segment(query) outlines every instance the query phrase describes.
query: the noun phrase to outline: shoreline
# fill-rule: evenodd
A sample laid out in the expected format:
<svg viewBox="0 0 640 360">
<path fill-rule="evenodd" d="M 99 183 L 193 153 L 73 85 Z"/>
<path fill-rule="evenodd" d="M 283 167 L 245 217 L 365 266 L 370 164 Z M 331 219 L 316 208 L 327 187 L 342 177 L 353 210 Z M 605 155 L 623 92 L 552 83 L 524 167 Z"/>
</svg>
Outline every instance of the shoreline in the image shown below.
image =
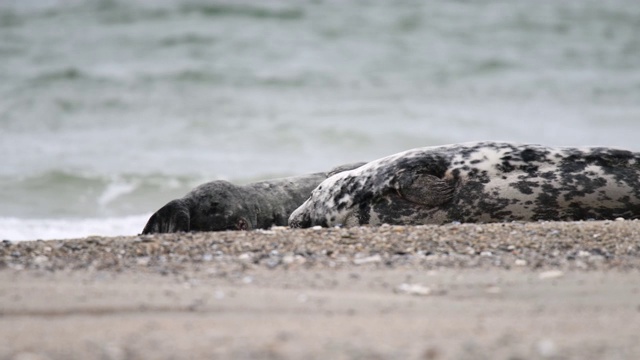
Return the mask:
<svg viewBox="0 0 640 360">
<path fill-rule="evenodd" d="M 21 241 L 17 242 L 4 241 L 0 246 L 0 268 L 58 270 L 68 269 L 125 270 L 139 270 L 162 271 L 164 267 L 179 266 L 189 268 L 214 266 L 264 267 L 270 269 L 279 267 L 336 268 L 370 264 L 378 268 L 391 267 L 403 267 L 421 269 L 495 267 L 508 269 L 512 267 L 535 269 L 555 268 L 585 270 L 608 269 L 640 269 L 640 220 L 608 221 L 468 224 L 334 228 L 290 229 L 285 227 L 275 227 L 269 230 L 181 233 L 110 237 L 93 236 L 77 239 Z"/>
<path fill-rule="evenodd" d="M 50 359 L 303 358 L 530 359 L 640 358 L 640 221 L 590 221 L 422 226 L 395 226 L 294 230 L 283 228 L 245 232 L 194 233 L 0 243 L 0 339 L 0 359 Z"/>
</svg>

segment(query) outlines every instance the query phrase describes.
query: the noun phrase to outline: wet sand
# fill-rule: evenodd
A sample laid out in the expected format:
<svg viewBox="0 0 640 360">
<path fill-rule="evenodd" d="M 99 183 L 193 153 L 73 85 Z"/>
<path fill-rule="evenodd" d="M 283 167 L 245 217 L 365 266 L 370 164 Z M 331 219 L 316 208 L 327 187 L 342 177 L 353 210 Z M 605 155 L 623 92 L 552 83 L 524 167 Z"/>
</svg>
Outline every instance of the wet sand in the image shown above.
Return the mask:
<svg viewBox="0 0 640 360">
<path fill-rule="evenodd" d="M 266 231 L 205 233 L 4 243 L 0 244 L 0 359 L 198 359 L 202 358 L 351 359 L 360 358 L 477 359 L 640 359 L 640 221 L 607 221 L 599 222 L 503 224 L 291 230 L 279 227 Z"/>
</svg>

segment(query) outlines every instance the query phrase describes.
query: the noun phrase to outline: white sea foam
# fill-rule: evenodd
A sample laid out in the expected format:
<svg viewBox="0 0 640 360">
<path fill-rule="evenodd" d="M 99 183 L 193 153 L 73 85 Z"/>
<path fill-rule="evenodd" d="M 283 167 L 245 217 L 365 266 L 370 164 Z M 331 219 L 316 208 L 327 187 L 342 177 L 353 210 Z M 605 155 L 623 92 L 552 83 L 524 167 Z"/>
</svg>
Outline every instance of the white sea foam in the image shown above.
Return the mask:
<svg viewBox="0 0 640 360">
<path fill-rule="evenodd" d="M 97 203 L 102 206 L 106 206 L 114 200 L 123 195 L 130 194 L 136 189 L 138 185 L 133 183 L 121 182 L 117 182 L 113 183 L 110 183 L 101 195 L 97 198 Z"/>
<path fill-rule="evenodd" d="M 135 235 L 140 233 L 150 215 L 143 215 L 109 218 L 69 219 L 40 219 L 0 218 L 0 240 L 20 241 L 29 240 L 44 240 L 78 238 L 97 235 L 98 236 L 108 236 Z"/>
</svg>

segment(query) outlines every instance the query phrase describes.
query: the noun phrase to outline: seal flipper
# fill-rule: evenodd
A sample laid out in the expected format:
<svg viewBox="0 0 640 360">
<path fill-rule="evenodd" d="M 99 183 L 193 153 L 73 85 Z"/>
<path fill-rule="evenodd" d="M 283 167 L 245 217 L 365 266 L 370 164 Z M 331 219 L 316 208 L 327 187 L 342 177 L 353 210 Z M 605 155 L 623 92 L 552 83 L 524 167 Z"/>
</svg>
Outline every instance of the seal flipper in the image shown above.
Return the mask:
<svg viewBox="0 0 640 360">
<path fill-rule="evenodd" d="M 429 174 L 416 174 L 404 172 L 399 174 L 397 191 L 399 196 L 410 202 L 430 207 L 439 206 L 451 200 L 455 189 L 454 186 L 445 180 Z"/>
<path fill-rule="evenodd" d="M 151 216 L 141 234 L 165 233 L 178 232 L 188 232 L 190 229 L 190 215 L 189 208 L 184 200 L 178 199 L 168 203 Z"/>
</svg>

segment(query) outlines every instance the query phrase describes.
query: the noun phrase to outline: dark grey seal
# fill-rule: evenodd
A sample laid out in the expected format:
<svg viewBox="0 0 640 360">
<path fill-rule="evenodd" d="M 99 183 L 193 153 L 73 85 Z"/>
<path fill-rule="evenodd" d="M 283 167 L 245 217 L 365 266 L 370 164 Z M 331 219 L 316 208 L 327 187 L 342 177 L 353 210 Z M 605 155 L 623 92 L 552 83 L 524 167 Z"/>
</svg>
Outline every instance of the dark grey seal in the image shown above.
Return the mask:
<svg viewBox="0 0 640 360">
<path fill-rule="evenodd" d="M 357 169 L 336 174 L 323 182 L 314 190 L 307 201 L 292 213 L 289 222 L 290 227 L 375 225 L 382 224 L 441 224 L 453 222 L 490 222 L 513 221 L 612 219 L 620 217 L 634 219 L 640 217 L 640 153 L 618 149 L 598 147 L 586 148 L 550 147 L 538 145 L 497 142 L 480 142 L 453 145 L 418 148 L 373 161 Z"/>
<path fill-rule="evenodd" d="M 199 231 L 245 230 L 270 228 L 275 225 L 287 226 L 287 220 L 291 212 L 306 200 L 314 188 L 326 178 L 342 171 L 353 169 L 366 163 L 355 163 L 337 167 L 326 173 L 322 172 L 301 176 L 258 182 L 240 186 L 224 181 L 214 181 L 198 186 L 181 199 L 177 199 L 168 203 L 151 216 L 141 234 Z"/>
</svg>

